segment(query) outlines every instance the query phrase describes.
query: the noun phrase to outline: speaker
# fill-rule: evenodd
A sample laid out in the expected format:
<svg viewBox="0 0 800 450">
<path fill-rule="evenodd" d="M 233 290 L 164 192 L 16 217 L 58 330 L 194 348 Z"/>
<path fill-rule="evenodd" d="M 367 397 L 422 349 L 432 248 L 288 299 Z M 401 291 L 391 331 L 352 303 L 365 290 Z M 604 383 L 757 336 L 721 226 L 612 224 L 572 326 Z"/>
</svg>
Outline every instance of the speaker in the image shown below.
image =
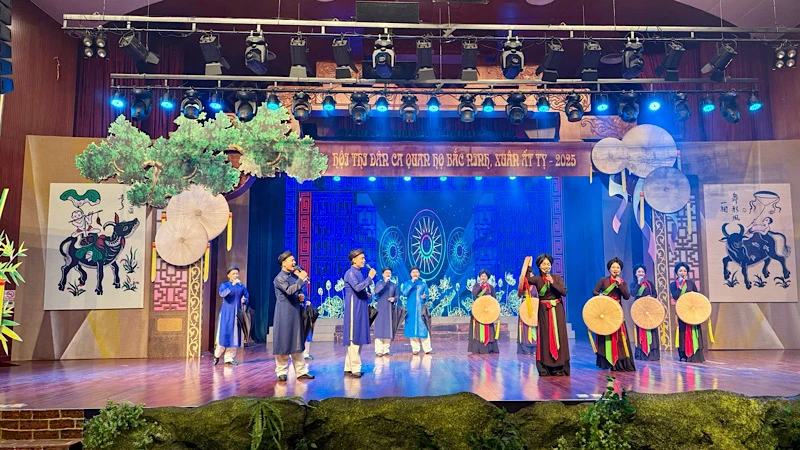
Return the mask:
<svg viewBox="0 0 800 450">
<path fill-rule="evenodd" d="M 419 23 L 419 6 L 418 2 L 399 2 L 377 1 L 356 1 L 356 20 L 366 22 L 416 23 Z"/>
</svg>

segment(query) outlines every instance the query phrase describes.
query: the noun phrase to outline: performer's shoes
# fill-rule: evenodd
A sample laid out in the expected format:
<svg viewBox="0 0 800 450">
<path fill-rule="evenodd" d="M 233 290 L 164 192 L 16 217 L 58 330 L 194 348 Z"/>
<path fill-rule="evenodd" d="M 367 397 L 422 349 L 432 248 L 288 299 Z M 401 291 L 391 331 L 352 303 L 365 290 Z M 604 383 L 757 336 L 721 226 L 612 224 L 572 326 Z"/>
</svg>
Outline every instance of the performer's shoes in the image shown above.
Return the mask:
<svg viewBox="0 0 800 450">
<path fill-rule="evenodd" d="M 385 355 L 382 353 L 376 353 L 377 358 L 378 357 L 381 357 Z"/>
<path fill-rule="evenodd" d="M 362 377 L 363 373 L 364 372 L 349 372 L 349 374 L 351 377 L 358 378 Z"/>
<path fill-rule="evenodd" d="M 436 353 L 432 350 L 429 351 L 424 353 L 427 354 L 432 354 Z"/>
<path fill-rule="evenodd" d="M 350 371 L 344 371 L 344 375 L 349 375 L 353 373 Z"/>
<path fill-rule="evenodd" d="M 309 354 L 305 354 L 304 357 L 304 359 L 313 360 L 314 358 L 313 356 Z"/>
<path fill-rule="evenodd" d="M 414 351 L 413 353 L 412 351 L 412 355 L 418 355 L 419 353 L 418 351 Z"/>
<path fill-rule="evenodd" d="M 385 353 L 384 352 L 383 356 L 391 356 L 391 353 L 389 352 Z"/>
<path fill-rule="evenodd" d="M 213 365 L 218 365 L 219 362 L 219 358 L 217 357 L 213 357 Z"/>
<path fill-rule="evenodd" d="M 287 381 L 287 375 L 279 375 L 278 377 L 278 381 L 284 382 Z"/>
<path fill-rule="evenodd" d="M 308 374 L 304 374 L 296 378 L 299 380 L 312 379 L 316 378 L 315 377 L 315 376 L 307 373 Z"/>
<path fill-rule="evenodd" d="M 229 361 L 225 362 L 225 366 L 226 365 L 236 366 L 240 364 L 236 361 L 234 359 L 233 361 Z"/>
</svg>

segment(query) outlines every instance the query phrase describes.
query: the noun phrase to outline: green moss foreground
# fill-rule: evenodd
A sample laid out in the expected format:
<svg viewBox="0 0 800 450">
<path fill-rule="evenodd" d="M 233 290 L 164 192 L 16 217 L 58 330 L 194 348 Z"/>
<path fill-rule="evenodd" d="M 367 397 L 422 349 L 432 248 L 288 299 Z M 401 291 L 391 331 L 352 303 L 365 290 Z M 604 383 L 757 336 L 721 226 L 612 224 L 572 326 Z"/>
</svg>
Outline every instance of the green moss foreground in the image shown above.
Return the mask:
<svg viewBox="0 0 800 450">
<path fill-rule="evenodd" d="M 635 412 L 632 420 L 620 425 L 628 437 L 626 447 L 579 445 L 575 434 L 582 428 L 581 414 L 589 405 L 566 406 L 559 402 L 540 402 L 512 414 L 506 414 L 471 392 L 438 397 L 388 398 L 366 400 L 339 398 L 311 402 L 308 406 L 292 401 L 268 401 L 270 411 L 278 412 L 284 429 L 278 440 L 282 449 L 453 449 L 500 448 L 554 449 L 562 437 L 561 448 L 623 448 L 657 450 L 692 449 L 788 449 L 800 446 L 800 399 L 751 398 L 722 391 L 698 391 L 687 393 L 662 395 L 629 393 L 627 397 Z M 254 409 L 264 399 L 233 397 L 195 408 L 161 408 L 145 409 L 142 418 L 161 427 L 156 439 L 146 448 L 159 449 L 251 449 Z M 114 441 L 113 448 L 134 449 L 138 430 L 126 431 Z M 266 430 L 260 448 L 278 448 L 272 433 Z"/>
</svg>

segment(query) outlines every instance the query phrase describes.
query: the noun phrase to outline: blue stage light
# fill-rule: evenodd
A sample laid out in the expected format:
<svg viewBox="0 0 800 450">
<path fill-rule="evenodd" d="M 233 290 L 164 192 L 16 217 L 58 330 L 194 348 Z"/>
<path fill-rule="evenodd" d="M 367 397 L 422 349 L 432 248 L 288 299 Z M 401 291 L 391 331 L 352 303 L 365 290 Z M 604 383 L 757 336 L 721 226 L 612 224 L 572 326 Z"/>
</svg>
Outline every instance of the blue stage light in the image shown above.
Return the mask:
<svg viewBox="0 0 800 450">
<path fill-rule="evenodd" d="M 484 178 L 480 176 L 476 176 L 478 177 L 475 177 L 476 182 L 477 181 L 480 181 Z"/>
<path fill-rule="evenodd" d="M 549 175 L 548 175 L 546 176 L 545 177 L 546 180 L 551 180 L 553 177 Z"/>
<path fill-rule="evenodd" d="M 713 100 L 709 97 L 711 96 L 705 95 L 701 101 L 701 110 L 705 113 L 709 113 L 714 111 L 715 109 L 715 105 Z"/>
<path fill-rule="evenodd" d="M 442 181 L 446 181 L 447 179 L 447 177 L 445 176 L 443 176 L 439 178 L 441 182 Z"/>
<path fill-rule="evenodd" d="M 751 112 L 760 110 L 762 108 L 763 104 L 755 93 L 752 93 L 748 99 L 748 107 Z"/>
<path fill-rule="evenodd" d="M 123 108 L 125 105 L 125 98 L 122 94 L 122 93 L 118 91 L 113 94 L 113 95 L 110 101 L 111 106 L 115 108 Z"/>
<path fill-rule="evenodd" d="M 371 176 L 367 179 L 371 182 L 372 182 L 376 181 L 376 177 L 372 176 Z"/>
<path fill-rule="evenodd" d="M 267 101 L 267 105 L 268 109 L 272 110 L 276 110 L 280 108 L 280 101 L 277 96 L 273 93 L 268 96 Z"/>
<path fill-rule="evenodd" d="M 334 176 L 333 179 L 333 181 L 337 182 L 341 181 L 341 177 L 339 176 Z"/>
<path fill-rule="evenodd" d="M 510 176 L 509 178 L 510 180 L 514 180 L 518 177 L 514 176 Z"/>
<path fill-rule="evenodd" d="M 482 110 L 485 112 L 493 112 L 495 109 L 495 104 L 491 97 L 486 97 L 482 104 Z"/>
<path fill-rule="evenodd" d="M 651 100 L 648 106 L 649 110 L 654 111 L 658 111 L 661 107 L 661 102 L 658 100 L 654 100 Z"/>
<path fill-rule="evenodd" d="M 322 102 L 323 110 L 328 112 L 333 111 L 334 111 L 336 107 L 336 103 L 334 98 L 330 95 L 327 95 Z"/>
<path fill-rule="evenodd" d="M 219 111 L 223 109 L 223 101 L 222 97 L 218 92 L 214 92 L 210 97 L 208 106 L 212 109 L 216 111 Z"/>
<path fill-rule="evenodd" d="M 408 182 L 409 180 L 410 182 L 411 178 L 410 176 L 407 176 L 403 177 L 403 180 Z"/>
<path fill-rule="evenodd" d="M 380 96 L 382 97 L 379 97 L 375 104 L 376 111 L 380 112 L 384 112 L 388 111 L 389 107 L 389 105 L 387 100 L 384 96 Z"/>
<path fill-rule="evenodd" d="M 427 103 L 427 108 L 429 112 L 438 112 L 440 109 L 440 103 L 438 99 L 434 96 L 432 96 Z"/>
<path fill-rule="evenodd" d="M 173 101 L 169 98 L 163 98 L 160 102 L 160 106 L 165 109 L 170 110 L 174 109 L 175 105 L 174 101 Z"/>
</svg>

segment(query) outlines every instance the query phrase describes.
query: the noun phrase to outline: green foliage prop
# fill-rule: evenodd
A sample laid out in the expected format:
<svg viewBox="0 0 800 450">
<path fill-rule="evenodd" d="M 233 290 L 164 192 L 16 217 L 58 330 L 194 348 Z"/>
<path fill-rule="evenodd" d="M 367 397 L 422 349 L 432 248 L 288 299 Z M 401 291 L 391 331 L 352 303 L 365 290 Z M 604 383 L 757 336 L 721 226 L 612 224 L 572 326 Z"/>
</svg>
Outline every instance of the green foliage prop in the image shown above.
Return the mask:
<svg viewBox="0 0 800 450">
<path fill-rule="evenodd" d="M 630 440 L 630 428 L 624 425 L 632 421 L 635 411 L 631 406 L 624 389 L 620 395 L 614 391 L 614 377 L 608 376 L 606 392 L 594 403 L 581 412 L 580 417 L 581 427 L 576 434 L 576 439 L 581 450 L 626 450 L 631 449 Z M 563 437 L 559 439 L 559 450 L 565 450 L 572 447 L 567 445 L 566 441 Z"/>
<path fill-rule="evenodd" d="M 13 304 L 5 300 L 5 283 L 10 281 L 17 285 L 25 282 L 19 271 L 19 269 L 22 263 L 20 259 L 25 257 L 27 249 L 24 246 L 24 242 L 17 247 L 10 239 L 4 230 L 0 230 L 0 342 L 6 355 L 8 355 L 8 340 L 11 339 L 18 341 L 23 341 L 20 337 L 11 327 L 20 325 L 11 319 L 13 316 Z M 0 218 L 2 214 L 9 190 L 8 188 L 4 188 L 0 193 Z"/>
<path fill-rule="evenodd" d="M 469 437 L 469 445 L 472 450 L 523 450 L 526 448 L 521 437 L 518 421 L 513 416 L 508 414 L 505 410 L 502 409 L 497 411 L 494 424 L 482 432 Z"/>
<path fill-rule="evenodd" d="M 119 438 L 124 432 L 129 434 L 126 440 L 133 449 L 147 449 L 157 442 L 166 440 L 166 436 L 162 427 L 157 422 L 148 422 L 142 417 L 144 409 L 142 404 L 134 405 L 128 401 L 119 403 L 108 401 L 106 407 L 102 409 L 98 415 L 86 421 L 84 425 L 84 437 L 83 444 L 88 450 L 110 448 L 115 446 L 119 447 Z"/>
<path fill-rule="evenodd" d="M 92 143 L 76 159 L 76 166 L 84 177 L 97 182 L 116 177 L 119 182 L 133 187 L 128 191 L 128 199 L 135 207 L 147 204 L 159 208 L 165 207 L 169 198 L 189 188 L 191 184 L 201 185 L 215 195 L 231 191 L 239 181 L 241 173 L 262 177 L 270 177 L 281 171 L 301 182 L 318 178 L 327 167 L 327 156 L 319 152 L 311 138 L 300 138 L 297 132 L 291 130 L 288 121 L 289 116 L 286 109 L 271 110 L 264 105 L 250 122 L 231 121 L 223 112 L 207 120 L 203 112 L 197 121 L 180 116 L 176 119 L 177 129 L 168 139 L 160 138 L 154 141 L 121 115 L 110 125 L 108 138 L 99 145 Z M 229 163 L 225 150 L 234 149 L 242 153 L 240 166 L 238 170 Z"/>
</svg>

